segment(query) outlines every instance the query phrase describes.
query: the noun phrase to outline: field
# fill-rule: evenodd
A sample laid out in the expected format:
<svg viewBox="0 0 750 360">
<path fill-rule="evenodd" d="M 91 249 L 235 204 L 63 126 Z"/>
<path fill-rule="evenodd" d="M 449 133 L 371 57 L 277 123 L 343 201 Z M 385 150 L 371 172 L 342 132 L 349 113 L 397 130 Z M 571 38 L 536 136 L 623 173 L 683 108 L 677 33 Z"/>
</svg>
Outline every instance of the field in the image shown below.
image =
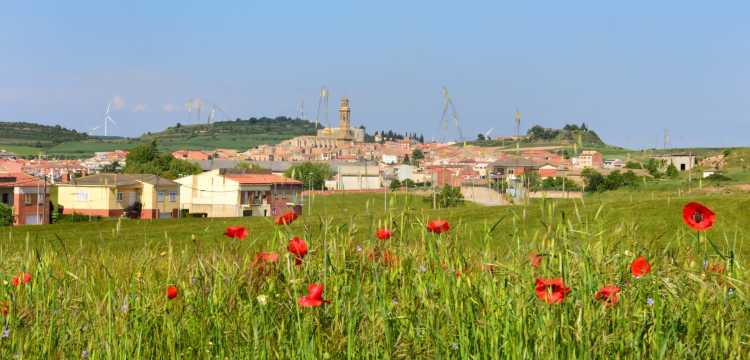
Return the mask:
<svg viewBox="0 0 750 360">
<path fill-rule="evenodd" d="M 432 210 L 422 198 L 390 193 L 387 207 L 382 194 L 318 197 L 306 204 L 305 214 L 289 226 L 275 225 L 271 219 L 190 219 L 147 221 L 115 221 L 0 229 L 0 274 L 6 283 L 21 270 L 33 276 L 27 285 L 0 287 L 0 303 L 8 308 L 0 344 L 0 358 L 88 357 L 93 358 L 390 358 L 744 358 L 750 350 L 750 309 L 747 268 L 750 196 L 746 193 L 677 195 L 670 191 L 617 191 L 573 201 L 535 201 L 526 206 L 488 208 L 469 205 L 459 208 Z M 716 226 L 700 236 L 682 223 L 681 208 L 687 201 L 699 201 L 717 212 Z M 572 290 L 559 304 L 547 304 L 535 296 L 535 278 L 559 278 Z M 331 303 L 308 308 L 297 305 L 311 283 L 324 283 L 323 298 Z M 292 235 L 305 238 L 311 250 L 298 267 L 285 248 Z M 594 293 L 608 283 L 622 288 L 617 302 L 606 306 L 595 299 Z M 637 279 L 631 275 L 630 263 L 641 255 L 651 263 L 651 272 Z M 448 220 L 452 229 L 439 235 L 428 232 L 424 224 L 440 217 Z M 244 241 L 223 237 L 226 226 L 242 225 L 250 231 Z M 261 265 L 254 258 L 259 251 L 276 251 L 280 256 L 278 262 Z M 382 226 L 394 231 L 393 237 L 382 242 L 373 235 Z M 529 253 L 542 254 L 540 267 L 530 266 Z M 172 284 L 179 293 L 170 301 L 164 292 Z"/>
</svg>

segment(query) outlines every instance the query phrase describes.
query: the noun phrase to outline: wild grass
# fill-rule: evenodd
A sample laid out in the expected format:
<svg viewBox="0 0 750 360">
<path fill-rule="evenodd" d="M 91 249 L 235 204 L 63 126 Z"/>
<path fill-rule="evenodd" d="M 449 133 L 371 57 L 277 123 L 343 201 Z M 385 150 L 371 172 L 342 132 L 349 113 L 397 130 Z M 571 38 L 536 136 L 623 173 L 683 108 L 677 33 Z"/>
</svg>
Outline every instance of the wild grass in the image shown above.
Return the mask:
<svg viewBox="0 0 750 360">
<path fill-rule="evenodd" d="M 431 358 L 744 358 L 750 349 L 750 305 L 748 301 L 747 240 L 748 223 L 742 214 L 749 197 L 704 196 L 698 199 L 717 211 L 718 223 L 707 234 L 716 250 L 680 223 L 679 211 L 686 199 L 629 199 L 623 195 L 575 201 L 537 201 L 526 207 L 489 208 L 469 207 L 434 211 L 420 198 L 393 195 L 387 208 L 380 194 L 317 198 L 311 211 L 290 226 L 280 227 L 265 219 L 183 219 L 176 221 L 110 221 L 92 224 L 68 224 L 0 230 L 0 272 L 6 282 L 19 271 L 31 272 L 33 280 L 25 286 L 0 285 L 0 303 L 8 305 L 8 315 L 0 319 L 9 336 L 0 338 L 0 358 L 77 358 Z M 562 277 L 572 292 L 559 305 L 547 305 L 534 296 L 534 279 Z M 331 302 L 318 308 L 301 308 L 296 304 L 310 283 L 325 283 L 324 298 Z M 296 234 L 309 243 L 310 251 L 299 268 L 285 252 L 287 240 Z M 594 299 L 595 292 L 609 282 L 623 288 L 620 302 L 607 308 Z M 281 256 L 278 264 L 262 271 L 252 265 L 257 251 L 277 251 Z M 637 280 L 630 275 L 629 263 L 638 256 L 648 256 L 652 272 Z M 447 218 L 453 228 L 442 236 L 426 232 L 424 224 L 433 218 Z M 244 242 L 221 236 L 226 225 L 244 225 L 251 231 Z M 375 229 L 385 226 L 394 230 L 394 237 L 383 242 L 374 238 Z M 529 265 L 528 253 L 545 254 L 539 269 Z M 725 264 L 725 273 L 707 272 L 704 262 Z M 168 301 L 164 292 L 171 283 L 179 289 L 178 298 Z M 398 257 L 396 263 L 381 260 L 384 249 Z"/>
</svg>

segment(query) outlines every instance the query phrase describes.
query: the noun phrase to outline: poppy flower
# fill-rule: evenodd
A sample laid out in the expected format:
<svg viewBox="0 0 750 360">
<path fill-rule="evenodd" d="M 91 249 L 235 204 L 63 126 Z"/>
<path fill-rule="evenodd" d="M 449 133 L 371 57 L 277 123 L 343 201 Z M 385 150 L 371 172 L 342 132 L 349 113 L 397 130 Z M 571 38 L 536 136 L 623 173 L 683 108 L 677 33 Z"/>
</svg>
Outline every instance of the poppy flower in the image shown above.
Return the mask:
<svg viewBox="0 0 750 360">
<path fill-rule="evenodd" d="M 377 250 L 372 250 L 368 255 L 368 260 L 378 262 L 386 266 L 391 266 L 396 265 L 398 261 L 398 257 L 387 250 L 383 250 L 382 252 Z"/>
<path fill-rule="evenodd" d="M 708 267 L 708 271 L 713 273 L 722 274 L 725 272 L 725 267 L 723 263 L 717 262 L 718 263 L 714 263 L 709 266 Z"/>
<path fill-rule="evenodd" d="M 7 316 L 9 312 L 10 306 L 9 302 L 5 301 L 4 302 L 0 302 L 0 315 L 5 316 Z"/>
<path fill-rule="evenodd" d="M 240 240 L 244 240 L 248 233 L 247 229 L 241 226 L 230 226 L 225 229 L 224 237 L 225 236 L 231 238 L 235 238 Z"/>
<path fill-rule="evenodd" d="M 697 231 L 704 231 L 709 229 L 712 227 L 715 220 L 715 214 L 713 211 L 699 203 L 695 202 L 690 202 L 683 207 L 683 220 L 688 226 Z"/>
<path fill-rule="evenodd" d="M 598 290 L 595 294 L 595 299 L 598 300 L 607 306 L 611 306 L 617 303 L 619 299 L 618 295 L 621 290 L 620 288 L 612 284 L 609 284 Z"/>
<path fill-rule="evenodd" d="M 293 211 L 289 211 L 276 218 L 275 223 L 278 225 L 288 225 L 292 223 L 293 221 L 297 219 L 298 215 Z"/>
<path fill-rule="evenodd" d="M 634 277 L 639 278 L 649 273 L 651 269 L 650 264 L 644 255 L 635 259 L 631 264 L 631 272 Z"/>
<path fill-rule="evenodd" d="M 22 284 L 27 284 L 31 281 L 32 277 L 30 273 L 26 272 L 27 273 L 19 272 L 18 276 L 13 277 L 11 280 L 11 284 L 16 287 Z"/>
<path fill-rule="evenodd" d="M 447 220 L 444 220 L 440 219 L 438 220 L 434 220 L 430 221 L 427 225 L 427 229 L 428 231 L 436 234 L 440 234 L 444 232 L 447 232 L 450 228 L 450 226 Z"/>
<path fill-rule="evenodd" d="M 169 286 L 168 286 L 166 290 L 166 295 L 169 300 L 176 298 L 178 295 L 178 290 L 176 286 L 171 285 Z"/>
<path fill-rule="evenodd" d="M 565 287 L 563 280 L 560 278 L 550 279 L 538 278 L 536 281 L 535 288 L 536 296 L 541 300 L 548 304 L 561 304 L 564 298 L 572 289 Z"/>
<path fill-rule="evenodd" d="M 305 241 L 296 236 L 289 241 L 287 248 L 289 252 L 295 256 L 295 263 L 301 266 L 303 258 L 304 258 L 308 252 L 308 246 Z"/>
<path fill-rule="evenodd" d="M 532 253 L 530 254 L 529 255 L 529 260 L 532 267 L 537 268 L 539 267 L 543 258 L 543 256 L 536 253 Z"/>
<path fill-rule="evenodd" d="M 381 240 L 385 240 L 389 239 L 392 235 L 392 233 L 390 230 L 383 228 L 379 229 L 378 229 L 376 233 L 377 238 Z"/>
<path fill-rule="evenodd" d="M 302 307 L 316 307 L 320 306 L 324 303 L 329 303 L 331 301 L 323 300 L 322 295 L 324 288 L 324 284 L 319 284 L 313 283 L 308 286 L 308 294 L 298 299 L 298 304 Z"/>
<path fill-rule="evenodd" d="M 252 264 L 254 267 L 260 270 L 264 270 L 266 265 L 271 265 L 277 262 L 279 257 L 278 253 L 274 252 L 260 252 L 256 254 Z"/>
</svg>

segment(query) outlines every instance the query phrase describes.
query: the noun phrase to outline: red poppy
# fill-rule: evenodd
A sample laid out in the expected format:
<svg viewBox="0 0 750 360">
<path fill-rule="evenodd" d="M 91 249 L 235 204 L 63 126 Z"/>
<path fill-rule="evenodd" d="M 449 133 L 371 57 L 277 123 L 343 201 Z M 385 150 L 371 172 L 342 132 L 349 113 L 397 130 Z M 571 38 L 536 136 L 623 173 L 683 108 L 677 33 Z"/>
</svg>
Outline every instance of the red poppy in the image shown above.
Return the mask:
<svg viewBox="0 0 750 360">
<path fill-rule="evenodd" d="M 298 215 L 293 211 L 289 211 L 276 218 L 275 223 L 278 225 L 288 225 L 292 223 L 293 221 L 297 219 Z"/>
<path fill-rule="evenodd" d="M 26 273 L 20 272 L 19 271 L 18 276 L 16 276 L 11 279 L 11 283 L 12 285 L 17 287 L 21 284 L 27 284 L 31 281 L 32 277 L 30 273 Z"/>
<path fill-rule="evenodd" d="M 708 271 L 711 272 L 719 274 L 723 274 L 725 271 L 725 267 L 723 263 L 714 263 L 709 266 L 708 267 Z"/>
<path fill-rule="evenodd" d="M 645 256 L 641 256 L 634 260 L 631 264 L 631 272 L 634 277 L 639 278 L 649 273 L 651 269 L 650 263 L 648 261 Z"/>
<path fill-rule="evenodd" d="M 529 255 L 529 260 L 532 267 L 537 268 L 539 267 L 543 258 L 544 257 L 536 253 L 532 253 L 530 254 Z"/>
<path fill-rule="evenodd" d="M 308 247 L 305 241 L 296 236 L 290 240 L 287 248 L 289 252 L 295 256 L 295 262 L 297 265 L 301 265 L 303 259 L 308 252 Z"/>
<path fill-rule="evenodd" d="M 166 290 L 166 295 L 169 300 L 176 298 L 178 295 L 178 291 L 177 287 L 171 285 L 169 286 L 168 286 Z"/>
<path fill-rule="evenodd" d="M 563 280 L 560 278 L 550 279 L 538 278 L 536 281 L 535 288 L 536 296 L 541 300 L 548 304 L 561 304 L 564 298 L 572 289 L 565 287 Z"/>
<path fill-rule="evenodd" d="M 323 300 L 322 295 L 324 288 L 324 284 L 319 284 L 313 283 L 308 286 L 308 294 L 298 299 L 298 304 L 303 307 L 316 307 L 320 306 L 324 303 L 328 304 L 331 301 Z"/>
<path fill-rule="evenodd" d="M 595 298 L 607 306 L 611 306 L 617 303 L 619 299 L 618 294 L 621 290 L 620 288 L 612 284 L 609 284 L 598 290 L 595 294 Z"/>
<path fill-rule="evenodd" d="M 377 238 L 381 240 L 385 240 L 389 239 L 392 235 L 392 233 L 390 230 L 383 228 L 379 229 L 378 229 L 376 233 Z"/>
<path fill-rule="evenodd" d="M 436 234 L 440 234 L 444 232 L 447 232 L 450 228 L 450 226 L 447 220 L 444 220 L 440 219 L 438 220 L 434 220 L 430 221 L 427 225 L 427 229 L 428 231 Z"/>
<path fill-rule="evenodd" d="M 10 306 L 9 302 L 5 301 L 4 302 L 0 302 L 0 315 L 5 316 L 7 316 L 9 312 Z"/>
<path fill-rule="evenodd" d="M 239 226 L 228 226 L 225 231 L 224 236 L 231 238 L 235 238 L 240 240 L 244 240 L 248 233 L 248 232 L 245 227 Z"/>
<path fill-rule="evenodd" d="M 252 264 L 256 268 L 260 270 L 264 270 L 266 265 L 271 265 L 277 262 L 279 257 L 278 253 L 274 252 L 260 252 L 256 254 Z"/>
<path fill-rule="evenodd" d="M 688 226 L 697 231 L 704 231 L 709 229 L 712 227 L 715 220 L 715 214 L 713 211 L 699 203 L 695 202 L 690 202 L 683 207 L 683 220 Z"/>
<path fill-rule="evenodd" d="M 387 250 L 383 250 L 382 252 L 377 250 L 372 250 L 368 255 L 368 259 L 372 261 L 379 262 L 386 266 L 395 266 L 398 262 L 398 257 Z"/>
</svg>

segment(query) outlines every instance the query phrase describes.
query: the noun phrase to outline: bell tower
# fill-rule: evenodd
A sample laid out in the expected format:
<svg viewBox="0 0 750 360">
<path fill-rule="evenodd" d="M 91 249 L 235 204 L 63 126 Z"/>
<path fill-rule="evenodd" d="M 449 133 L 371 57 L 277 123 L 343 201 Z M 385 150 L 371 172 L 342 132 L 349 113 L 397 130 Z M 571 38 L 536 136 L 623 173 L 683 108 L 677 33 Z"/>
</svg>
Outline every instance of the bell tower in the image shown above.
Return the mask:
<svg viewBox="0 0 750 360">
<path fill-rule="evenodd" d="M 342 97 L 340 102 L 339 113 L 339 127 L 342 132 L 348 131 L 350 127 L 350 112 L 349 101 L 347 97 Z"/>
</svg>

